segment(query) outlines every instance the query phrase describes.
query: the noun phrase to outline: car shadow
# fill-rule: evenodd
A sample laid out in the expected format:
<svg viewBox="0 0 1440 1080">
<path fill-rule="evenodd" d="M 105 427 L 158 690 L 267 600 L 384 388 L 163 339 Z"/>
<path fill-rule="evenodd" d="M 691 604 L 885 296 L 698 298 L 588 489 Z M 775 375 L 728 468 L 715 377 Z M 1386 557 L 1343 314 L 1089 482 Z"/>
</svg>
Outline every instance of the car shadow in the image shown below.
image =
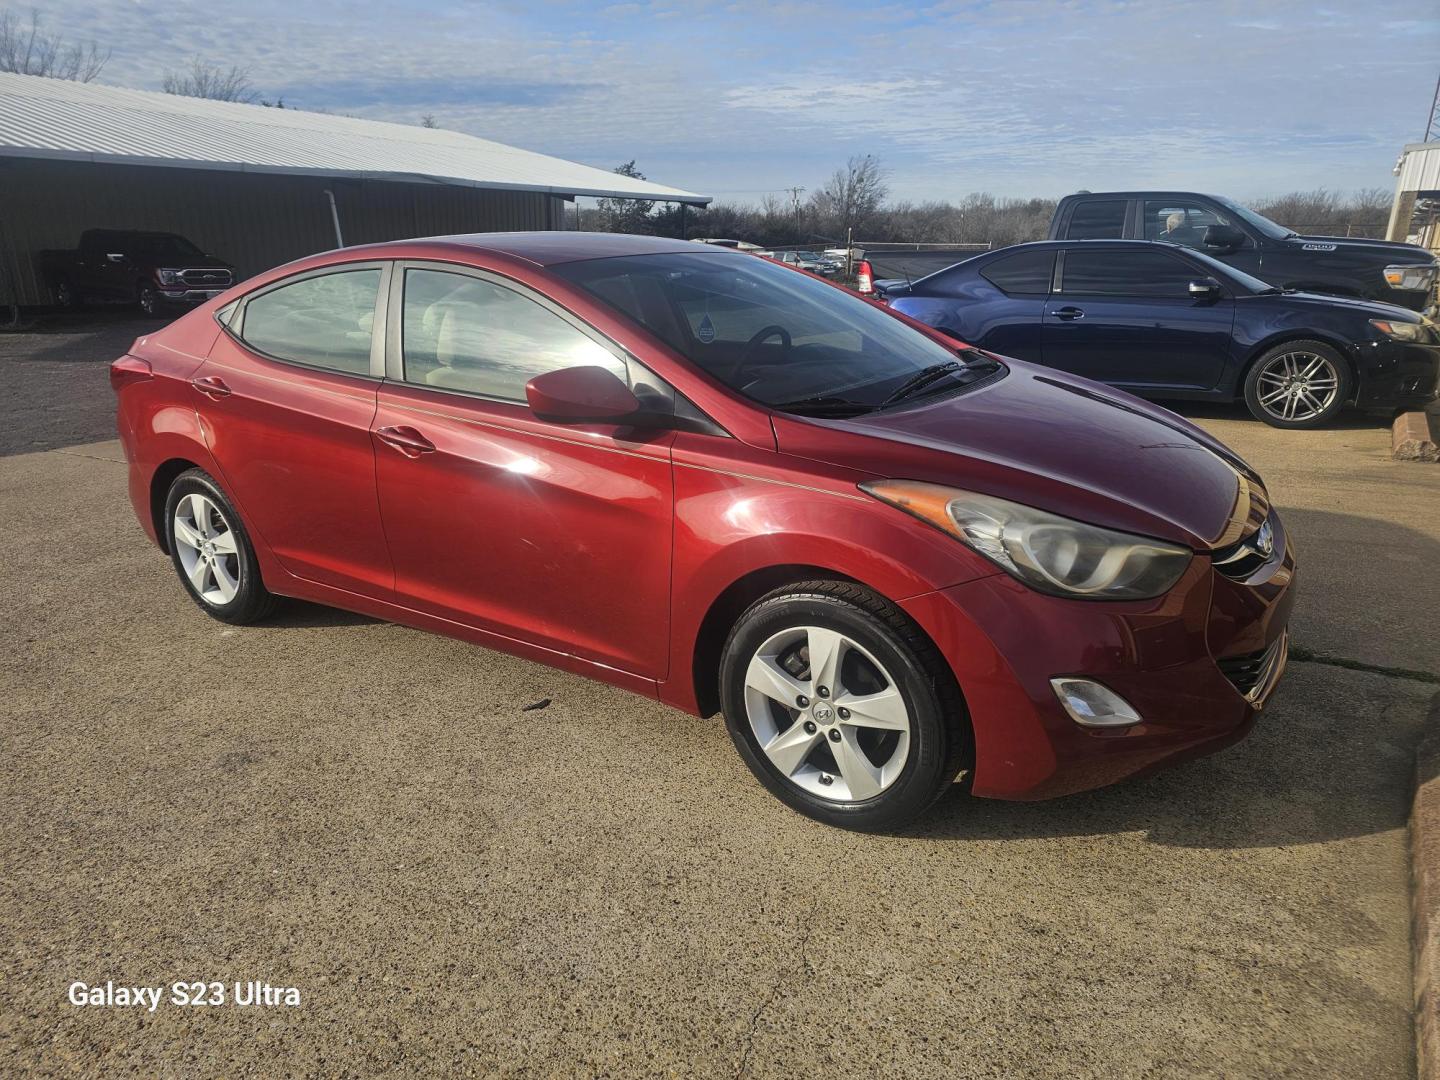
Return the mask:
<svg viewBox="0 0 1440 1080">
<path fill-rule="evenodd" d="M 1193 421 L 1206 419 L 1248 421 L 1257 424 L 1263 423 L 1252 415 L 1243 402 L 1227 402 L 1184 400 L 1163 400 L 1155 399 L 1155 403 Z M 1342 430 L 1360 430 L 1390 427 L 1393 421 L 1393 412 L 1365 411 L 1348 408 L 1324 425 L 1325 429 Z"/>
<path fill-rule="evenodd" d="M 278 608 L 263 624 L 266 628 L 287 629 L 337 628 L 372 625 L 385 621 L 371 616 L 291 598 L 284 598 Z"/>
</svg>

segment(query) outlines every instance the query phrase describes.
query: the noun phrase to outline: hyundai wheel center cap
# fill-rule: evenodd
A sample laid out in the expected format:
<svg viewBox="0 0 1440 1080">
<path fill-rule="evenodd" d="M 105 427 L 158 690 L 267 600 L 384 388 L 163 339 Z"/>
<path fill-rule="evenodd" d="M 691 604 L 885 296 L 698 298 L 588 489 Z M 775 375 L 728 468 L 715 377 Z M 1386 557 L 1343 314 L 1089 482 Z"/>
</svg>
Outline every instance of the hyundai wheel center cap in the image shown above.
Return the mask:
<svg viewBox="0 0 1440 1080">
<path fill-rule="evenodd" d="M 835 717 L 832 706 L 824 702 L 817 702 L 812 711 L 814 719 L 817 723 L 827 725 L 833 723 Z"/>
</svg>

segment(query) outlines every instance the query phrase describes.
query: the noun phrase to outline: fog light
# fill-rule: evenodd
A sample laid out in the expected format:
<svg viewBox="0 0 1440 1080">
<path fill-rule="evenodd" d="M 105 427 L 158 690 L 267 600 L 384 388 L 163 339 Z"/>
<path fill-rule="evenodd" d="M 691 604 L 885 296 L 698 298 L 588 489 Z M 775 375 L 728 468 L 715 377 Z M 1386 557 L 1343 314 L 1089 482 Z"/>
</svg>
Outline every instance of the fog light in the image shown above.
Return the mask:
<svg viewBox="0 0 1440 1080">
<path fill-rule="evenodd" d="M 1051 684 L 1065 710 L 1076 723 L 1088 727 L 1120 727 L 1133 725 L 1140 722 L 1141 718 L 1131 705 L 1118 695 L 1099 683 L 1079 678 L 1057 678 L 1051 680 Z"/>
</svg>

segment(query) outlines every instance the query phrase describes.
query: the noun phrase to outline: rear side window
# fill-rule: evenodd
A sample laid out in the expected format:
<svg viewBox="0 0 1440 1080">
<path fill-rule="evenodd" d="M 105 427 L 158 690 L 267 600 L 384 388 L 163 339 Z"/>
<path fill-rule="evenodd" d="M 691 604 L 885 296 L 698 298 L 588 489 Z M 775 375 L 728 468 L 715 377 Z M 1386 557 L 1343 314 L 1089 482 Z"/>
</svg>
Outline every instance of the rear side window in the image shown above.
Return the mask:
<svg viewBox="0 0 1440 1080">
<path fill-rule="evenodd" d="M 408 269 L 404 284 L 403 331 L 404 379 L 409 382 L 519 402 L 526 401 L 525 384 L 536 375 L 574 366 L 601 366 L 628 382 L 625 363 L 602 345 L 542 305 L 511 289 L 479 278 L 443 271 Z"/>
<path fill-rule="evenodd" d="M 1066 252 L 1061 290 L 1064 294 L 1162 298 L 1188 297 L 1189 281 L 1205 276 L 1179 259 L 1163 252 L 1149 251 L 1101 251 L 1073 249 Z"/>
<path fill-rule="evenodd" d="M 1124 200 L 1079 201 L 1073 208 L 1066 235 L 1066 239 L 1123 239 L 1128 203 Z"/>
<path fill-rule="evenodd" d="M 381 271 L 373 268 L 308 277 L 249 299 L 244 309 L 241 339 L 258 351 L 277 358 L 351 374 L 369 375 L 372 328 Z"/>
<path fill-rule="evenodd" d="M 992 262 L 981 270 L 981 275 L 1002 291 L 1011 295 L 1047 295 L 1051 289 L 1055 252 L 1051 250 L 1037 250 L 1018 253 Z"/>
</svg>

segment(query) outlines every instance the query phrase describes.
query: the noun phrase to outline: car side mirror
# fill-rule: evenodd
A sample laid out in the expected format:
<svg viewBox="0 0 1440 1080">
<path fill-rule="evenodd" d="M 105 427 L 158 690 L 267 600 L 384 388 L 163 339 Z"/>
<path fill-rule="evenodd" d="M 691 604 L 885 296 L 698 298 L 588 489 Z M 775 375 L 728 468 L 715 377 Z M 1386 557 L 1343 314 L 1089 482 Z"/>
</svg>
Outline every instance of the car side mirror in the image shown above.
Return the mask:
<svg viewBox="0 0 1440 1080">
<path fill-rule="evenodd" d="M 628 386 L 612 372 L 599 366 L 578 366 L 539 374 L 526 383 L 526 396 L 530 409 L 538 419 L 560 423 L 620 423 L 635 416 L 640 410 L 640 402 Z"/>
<path fill-rule="evenodd" d="M 1203 243 L 1206 248 L 1221 251 L 1233 251 L 1243 246 L 1246 238 L 1245 233 L 1236 227 L 1229 225 L 1216 224 L 1207 227 L 1204 234 Z"/>
<path fill-rule="evenodd" d="M 108 253 L 106 257 L 111 263 L 123 263 L 128 261 L 128 257 L 122 253 Z"/>
<path fill-rule="evenodd" d="M 1221 287 L 1218 281 L 1212 278 L 1203 278 L 1190 281 L 1188 285 L 1188 292 L 1191 298 L 1198 301 L 1209 301 L 1219 298 L 1221 294 Z"/>
</svg>

